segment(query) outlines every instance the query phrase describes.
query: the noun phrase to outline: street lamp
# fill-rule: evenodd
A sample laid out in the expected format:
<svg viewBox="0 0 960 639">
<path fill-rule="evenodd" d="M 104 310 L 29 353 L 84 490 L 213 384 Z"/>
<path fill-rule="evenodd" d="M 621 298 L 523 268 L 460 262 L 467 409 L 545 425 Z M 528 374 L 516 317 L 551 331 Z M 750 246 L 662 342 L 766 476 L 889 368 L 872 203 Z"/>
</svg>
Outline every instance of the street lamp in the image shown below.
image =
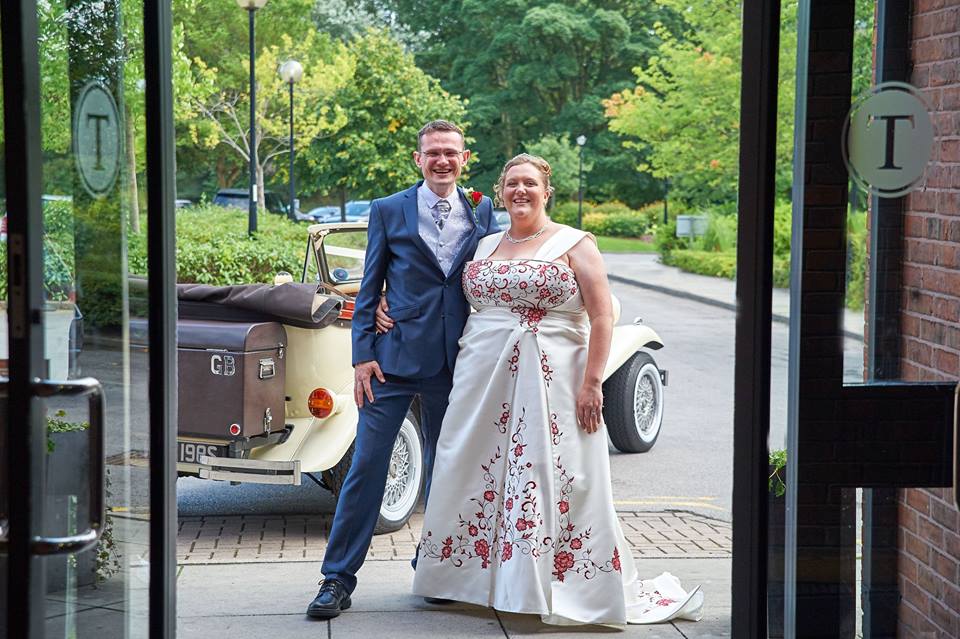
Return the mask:
<svg viewBox="0 0 960 639">
<path fill-rule="evenodd" d="M 575 139 L 579 149 L 578 189 L 578 223 L 577 228 L 582 229 L 582 213 L 583 191 L 583 148 L 586 142 L 586 136 L 581 134 Z"/>
<path fill-rule="evenodd" d="M 250 67 L 249 71 L 250 79 L 250 122 L 249 145 L 249 168 L 250 178 L 249 193 L 248 234 L 252 235 L 257 229 L 257 167 L 258 163 L 256 137 L 255 53 L 255 12 L 266 5 L 268 0 L 236 0 L 239 7 L 248 11 L 249 19 L 249 51 Z"/>
<path fill-rule="evenodd" d="M 294 146 L 294 84 L 302 78 L 303 72 L 302 65 L 295 60 L 288 60 L 282 64 L 279 71 L 282 80 L 289 85 L 289 144 L 290 148 L 289 159 L 289 207 L 288 216 L 291 220 L 296 220 L 295 203 L 295 191 L 294 164 L 295 155 Z"/>
</svg>

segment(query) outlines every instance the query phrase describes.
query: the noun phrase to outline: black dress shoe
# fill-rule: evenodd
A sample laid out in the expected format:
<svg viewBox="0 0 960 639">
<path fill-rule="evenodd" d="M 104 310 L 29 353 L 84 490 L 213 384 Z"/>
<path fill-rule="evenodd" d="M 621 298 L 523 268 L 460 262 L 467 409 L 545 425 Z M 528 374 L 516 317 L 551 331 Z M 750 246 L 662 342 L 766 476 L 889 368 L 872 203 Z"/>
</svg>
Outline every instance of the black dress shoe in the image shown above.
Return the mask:
<svg viewBox="0 0 960 639">
<path fill-rule="evenodd" d="M 308 606 L 306 613 L 310 618 L 328 619 L 336 617 L 344 610 L 350 608 L 352 602 L 346 587 L 343 583 L 335 579 L 329 579 L 322 582 L 318 594 Z"/>
<path fill-rule="evenodd" d="M 447 605 L 455 603 L 455 600 L 448 599 L 442 598 L 428 597 L 424 597 L 424 601 L 429 604 L 438 605 Z"/>
</svg>

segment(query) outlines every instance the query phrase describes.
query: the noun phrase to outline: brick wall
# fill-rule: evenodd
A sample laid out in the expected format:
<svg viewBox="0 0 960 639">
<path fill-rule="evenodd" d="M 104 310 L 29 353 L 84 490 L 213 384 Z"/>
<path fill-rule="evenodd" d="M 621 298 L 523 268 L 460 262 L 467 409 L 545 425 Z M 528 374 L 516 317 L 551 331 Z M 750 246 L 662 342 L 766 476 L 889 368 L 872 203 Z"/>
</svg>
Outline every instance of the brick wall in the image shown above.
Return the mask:
<svg viewBox="0 0 960 639">
<path fill-rule="evenodd" d="M 904 224 L 901 373 L 905 380 L 960 380 L 960 0 L 915 0 L 912 21 L 912 84 L 922 90 L 934 110 L 938 137 L 926 189 L 911 194 L 906 201 Z M 960 637 L 960 518 L 951 489 L 911 489 L 899 491 L 900 524 L 898 569 L 900 593 L 899 637 Z"/>
</svg>

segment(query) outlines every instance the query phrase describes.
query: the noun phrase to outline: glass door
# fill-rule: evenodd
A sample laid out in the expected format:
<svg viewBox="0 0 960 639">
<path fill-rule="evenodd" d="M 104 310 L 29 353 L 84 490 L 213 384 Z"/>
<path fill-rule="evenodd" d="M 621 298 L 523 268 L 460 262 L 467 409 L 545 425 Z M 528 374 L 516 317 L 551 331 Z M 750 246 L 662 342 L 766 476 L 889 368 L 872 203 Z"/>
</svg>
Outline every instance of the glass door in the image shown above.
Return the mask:
<svg viewBox="0 0 960 639">
<path fill-rule="evenodd" d="M 5 600 L 1 621 L 8 637 L 116 638 L 173 636 L 167 619 L 172 555 L 167 552 L 176 511 L 157 507 L 172 495 L 172 466 L 166 441 L 172 340 L 167 334 L 171 288 L 172 170 L 160 136 L 172 134 L 169 128 L 169 7 L 161 2 L 55 0 L 2 4 L 5 179 L 5 234 L 0 265 L 4 293 L 0 353 L 3 399 L 0 427 L 0 518 L 4 525 L 0 547 L 0 582 Z"/>
<path fill-rule="evenodd" d="M 769 627 L 771 637 L 943 637 L 960 635 L 960 514 L 958 510 L 956 416 L 960 327 L 960 157 L 956 135 L 960 106 L 957 90 L 958 2 L 928 3 L 905 0 L 801 1 L 797 118 L 797 150 L 794 182 L 789 419 L 786 458 L 782 557 L 783 599 L 769 600 L 771 614 L 783 609 L 783 628 Z"/>
</svg>

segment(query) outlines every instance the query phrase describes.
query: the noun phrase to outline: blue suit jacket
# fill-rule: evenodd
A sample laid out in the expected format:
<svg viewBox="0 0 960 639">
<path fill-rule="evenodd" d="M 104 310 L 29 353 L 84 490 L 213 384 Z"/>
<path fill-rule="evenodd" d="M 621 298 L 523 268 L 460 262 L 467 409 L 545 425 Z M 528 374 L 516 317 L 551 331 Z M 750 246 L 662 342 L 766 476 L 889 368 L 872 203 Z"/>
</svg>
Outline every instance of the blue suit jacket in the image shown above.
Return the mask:
<svg viewBox="0 0 960 639">
<path fill-rule="evenodd" d="M 422 181 L 412 187 L 385 198 L 374 200 L 369 213 L 368 238 L 363 279 L 357 296 L 352 325 L 352 364 L 376 360 L 384 373 L 411 378 L 427 378 L 439 373 L 445 361 L 452 372 L 458 352 L 458 342 L 470 311 L 461 286 L 462 265 L 474 254 L 480 238 L 500 230 L 492 214 L 493 207 L 489 198 L 484 197 L 471 218 L 473 228 L 465 240 L 449 274 L 445 276 L 434 254 L 420 236 L 417 191 Z M 395 322 L 394 328 L 382 335 L 375 334 L 375 312 L 385 283 L 390 316 Z M 457 189 L 467 211 L 472 210 L 462 190 Z"/>
</svg>

